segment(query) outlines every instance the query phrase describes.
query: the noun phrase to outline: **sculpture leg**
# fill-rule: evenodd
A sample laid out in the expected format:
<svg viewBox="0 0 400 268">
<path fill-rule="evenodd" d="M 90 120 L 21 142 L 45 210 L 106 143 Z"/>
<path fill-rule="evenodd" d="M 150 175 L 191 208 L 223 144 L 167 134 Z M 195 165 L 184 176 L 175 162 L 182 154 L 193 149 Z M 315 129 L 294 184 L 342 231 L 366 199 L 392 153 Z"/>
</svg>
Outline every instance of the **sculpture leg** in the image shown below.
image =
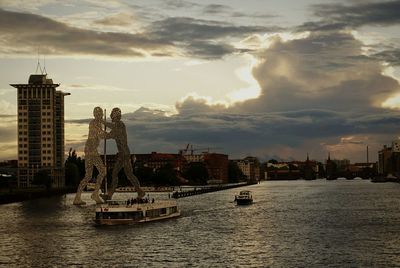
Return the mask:
<svg viewBox="0 0 400 268">
<path fill-rule="evenodd" d="M 95 189 L 91 196 L 92 199 L 98 204 L 104 203 L 104 202 L 99 195 L 100 188 L 105 177 L 106 172 L 105 171 L 105 167 L 100 158 L 101 157 L 97 157 L 94 164 L 99 172 L 98 177 L 97 175 Z"/>
<path fill-rule="evenodd" d="M 81 196 L 82 192 L 90 180 L 92 175 L 93 167 L 90 163 L 90 165 L 88 164 L 85 169 L 85 176 L 81 181 L 78 187 L 73 203 L 75 205 L 82 205 L 86 204 L 85 202 L 81 200 Z M 88 158 L 87 161 L 89 162 Z"/>
<path fill-rule="evenodd" d="M 112 172 L 112 180 L 111 187 L 109 187 L 107 197 L 108 195 L 108 199 L 111 200 L 114 193 L 118 185 L 118 174 L 119 172 L 122 168 L 121 160 L 119 159 L 117 159 L 117 162 L 116 162 Z"/>
<path fill-rule="evenodd" d="M 145 192 L 141 189 L 140 184 L 138 179 L 133 173 L 132 165 L 131 164 L 129 160 L 127 161 L 125 161 L 124 170 L 125 174 L 128 179 L 132 184 L 134 186 L 138 196 L 140 199 L 144 197 L 145 196 Z"/>
</svg>

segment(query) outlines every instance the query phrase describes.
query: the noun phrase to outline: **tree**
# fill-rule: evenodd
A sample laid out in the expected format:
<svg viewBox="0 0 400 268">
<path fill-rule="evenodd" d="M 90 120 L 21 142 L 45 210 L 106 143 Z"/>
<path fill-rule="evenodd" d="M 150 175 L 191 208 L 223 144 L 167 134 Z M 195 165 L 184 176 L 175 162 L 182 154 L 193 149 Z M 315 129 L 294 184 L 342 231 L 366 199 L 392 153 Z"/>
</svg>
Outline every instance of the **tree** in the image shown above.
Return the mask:
<svg viewBox="0 0 400 268">
<path fill-rule="evenodd" d="M 228 182 L 233 183 L 235 183 L 243 180 L 244 179 L 244 175 L 242 171 L 239 167 L 236 162 L 233 161 L 229 161 L 228 168 Z"/>
<path fill-rule="evenodd" d="M 41 169 L 35 174 L 33 179 L 32 184 L 37 185 L 41 185 L 45 186 L 47 190 L 50 190 L 51 188 L 52 182 L 51 177 L 49 174 L 48 170 Z"/>
<path fill-rule="evenodd" d="M 69 152 L 68 157 L 65 162 L 65 171 L 66 185 L 69 186 L 77 186 L 82 178 L 84 177 L 85 173 L 85 165 L 84 160 L 77 156 L 76 151 L 71 148 L 70 148 Z"/>
<path fill-rule="evenodd" d="M 268 163 L 277 164 L 278 164 L 278 161 L 274 159 L 270 159 L 268 162 Z"/>
<path fill-rule="evenodd" d="M 135 168 L 135 174 L 138 178 L 140 181 L 141 185 L 152 185 L 154 182 L 154 173 L 152 168 L 143 166 L 144 165 L 136 165 Z"/>
<path fill-rule="evenodd" d="M 156 170 L 155 174 L 154 175 L 154 183 L 159 186 L 172 185 L 178 185 L 179 183 L 179 181 L 177 177 L 176 172 L 172 165 L 168 164 Z"/>
<path fill-rule="evenodd" d="M 65 178 L 66 186 L 76 186 L 79 184 L 81 177 L 80 179 L 80 175 L 78 167 L 75 163 L 70 162 L 66 162 L 65 165 Z"/>
<path fill-rule="evenodd" d="M 183 174 L 186 179 L 189 180 L 189 183 L 197 185 L 202 185 L 207 184 L 207 179 L 208 181 L 209 177 L 208 171 L 204 163 L 200 162 L 191 162 L 184 171 Z"/>
</svg>

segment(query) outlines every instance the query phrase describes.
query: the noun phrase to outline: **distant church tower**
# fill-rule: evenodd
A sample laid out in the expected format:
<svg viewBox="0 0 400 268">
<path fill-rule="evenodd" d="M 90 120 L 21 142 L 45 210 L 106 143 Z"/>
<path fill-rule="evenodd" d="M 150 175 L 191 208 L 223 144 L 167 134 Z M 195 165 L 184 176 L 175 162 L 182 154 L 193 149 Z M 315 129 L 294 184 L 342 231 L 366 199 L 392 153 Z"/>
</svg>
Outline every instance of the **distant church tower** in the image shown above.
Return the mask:
<svg viewBox="0 0 400 268">
<path fill-rule="evenodd" d="M 315 172 L 312 166 L 312 164 L 310 160 L 309 159 L 309 155 L 307 152 L 307 157 L 304 168 L 304 179 L 307 180 L 312 180 L 316 179 Z"/>
<path fill-rule="evenodd" d="M 334 164 L 330 158 L 330 153 L 328 153 L 328 158 L 326 162 L 326 178 L 329 179 L 335 179 L 334 176 Z"/>
<path fill-rule="evenodd" d="M 47 78 L 47 74 L 42 72 L 42 74 L 32 74 L 29 78 L 28 84 L 10 84 L 17 89 L 18 113 L 18 187 L 22 188 L 31 187 L 34 176 L 39 170 L 46 170 L 51 177 L 52 181 L 52 187 L 57 188 L 65 186 L 64 153 L 64 96 L 71 94 L 55 90 L 60 84 L 54 84 L 52 80 Z"/>
</svg>

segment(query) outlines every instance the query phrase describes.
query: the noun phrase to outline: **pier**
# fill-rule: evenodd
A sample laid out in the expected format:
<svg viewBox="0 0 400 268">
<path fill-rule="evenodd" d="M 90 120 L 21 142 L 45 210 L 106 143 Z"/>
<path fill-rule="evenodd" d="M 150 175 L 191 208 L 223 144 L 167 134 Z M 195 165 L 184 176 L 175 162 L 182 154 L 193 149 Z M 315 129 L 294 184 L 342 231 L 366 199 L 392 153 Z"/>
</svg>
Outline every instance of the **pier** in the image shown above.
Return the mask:
<svg viewBox="0 0 400 268">
<path fill-rule="evenodd" d="M 243 182 L 242 183 L 226 184 L 215 185 L 205 186 L 189 187 L 194 189 L 189 190 L 183 190 L 175 191 L 173 192 L 171 197 L 176 199 L 196 195 L 212 192 L 224 190 L 234 188 L 241 187 L 249 185 L 256 184 L 257 183 Z"/>
</svg>

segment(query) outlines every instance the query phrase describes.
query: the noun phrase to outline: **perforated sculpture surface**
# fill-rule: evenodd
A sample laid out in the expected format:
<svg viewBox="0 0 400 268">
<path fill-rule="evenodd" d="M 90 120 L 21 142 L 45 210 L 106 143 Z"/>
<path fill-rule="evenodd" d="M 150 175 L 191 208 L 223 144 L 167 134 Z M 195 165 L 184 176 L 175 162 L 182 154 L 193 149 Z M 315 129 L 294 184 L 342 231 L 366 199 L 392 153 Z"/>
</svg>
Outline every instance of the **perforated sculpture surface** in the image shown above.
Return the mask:
<svg viewBox="0 0 400 268">
<path fill-rule="evenodd" d="M 113 109 L 110 115 L 112 122 L 105 122 L 106 126 L 112 130 L 106 134 L 107 139 L 111 138 L 115 140 L 118 150 L 115 164 L 113 168 L 112 175 L 112 182 L 111 186 L 108 191 L 107 195 L 107 199 L 111 199 L 113 195 L 118 184 L 118 175 L 119 171 L 123 168 L 125 174 L 128 179 L 134 186 L 138 196 L 138 198 L 143 198 L 145 194 L 143 190 L 141 189 L 139 181 L 133 173 L 133 169 L 131 164 L 130 151 L 127 142 L 127 134 L 125 124 L 121 120 L 121 110 L 118 108 L 113 108 Z"/>
<path fill-rule="evenodd" d="M 93 171 L 93 167 L 96 167 L 99 173 L 97 177 L 96 182 L 95 189 L 91 196 L 92 199 L 98 203 L 102 203 L 103 201 L 99 195 L 100 188 L 103 180 L 106 174 L 105 166 L 97 150 L 100 143 L 100 139 L 106 138 L 106 132 L 102 129 L 103 123 L 103 110 L 99 107 L 95 107 L 93 112 L 94 118 L 89 125 L 89 129 L 88 138 L 86 142 L 84 150 L 85 156 L 85 176 L 79 184 L 73 204 L 78 205 L 82 205 L 86 203 L 82 201 L 81 196 L 82 192 L 92 178 Z"/>
<path fill-rule="evenodd" d="M 121 110 L 118 108 L 114 108 L 110 114 L 112 122 L 107 122 L 103 120 L 103 110 L 99 107 L 95 107 L 93 112 L 94 118 L 89 125 L 89 132 L 84 151 L 85 153 L 85 176 L 79 184 L 73 204 L 78 205 L 86 204 L 81 198 L 82 192 L 92 177 L 93 171 L 93 167 L 96 167 L 99 173 L 96 179 L 95 189 L 91 196 L 92 199 L 98 203 L 104 203 L 103 199 L 99 195 L 101 185 L 106 175 L 106 168 L 97 150 L 101 139 L 114 139 L 118 148 L 118 152 L 112 174 L 112 183 L 107 194 L 103 196 L 106 199 L 112 199 L 112 197 L 118 184 L 118 173 L 123 168 L 126 176 L 135 188 L 139 198 L 144 198 L 145 192 L 141 189 L 139 181 L 133 173 L 130 156 L 130 151 L 127 142 L 127 134 L 125 125 L 121 120 Z M 108 133 L 101 127 L 104 125 L 112 130 Z"/>
</svg>

